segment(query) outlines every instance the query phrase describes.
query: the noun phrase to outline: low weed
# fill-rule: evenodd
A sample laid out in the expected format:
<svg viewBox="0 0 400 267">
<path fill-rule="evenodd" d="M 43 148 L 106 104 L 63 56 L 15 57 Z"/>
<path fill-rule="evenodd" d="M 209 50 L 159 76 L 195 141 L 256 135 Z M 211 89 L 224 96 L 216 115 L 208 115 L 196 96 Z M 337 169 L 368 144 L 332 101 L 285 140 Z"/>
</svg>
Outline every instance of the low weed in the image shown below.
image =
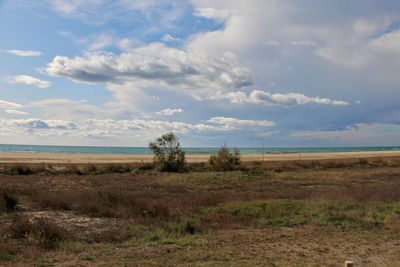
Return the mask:
<svg viewBox="0 0 400 267">
<path fill-rule="evenodd" d="M 116 229 L 110 229 L 99 232 L 92 233 L 88 240 L 89 242 L 102 243 L 120 243 L 128 239 L 128 237 L 127 230 L 123 228 L 120 228 Z"/>
<path fill-rule="evenodd" d="M 54 259 L 40 258 L 39 258 L 36 263 L 35 266 L 42 267 L 47 267 L 54 266 L 55 264 L 55 263 Z"/>
<path fill-rule="evenodd" d="M 82 260 L 93 262 L 97 261 L 96 260 L 96 258 L 93 254 L 89 253 L 90 254 L 86 254 L 83 258 L 82 256 Z"/>
<path fill-rule="evenodd" d="M 9 252 L 2 250 L 0 250 L 0 262 L 3 261 L 17 261 L 21 259 L 23 257 L 19 254 L 13 254 Z"/>
<path fill-rule="evenodd" d="M 63 249 L 68 252 L 72 253 L 77 254 L 83 251 L 84 251 L 85 247 L 83 243 L 81 242 L 71 241 L 73 242 L 61 242 L 60 244 L 60 248 Z"/>
<path fill-rule="evenodd" d="M 71 165 L 69 166 L 64 169 L 64 173 L 67 174 L 75 174 L 82 175 L 84 174 L 83 170 L 75 165 Z"/>
<path fill-rule="evenodd" d="M 72 209 L 71 204 L 71 199 L 73 199 L 70 194 L 68 194 L 65 192 L 48 192 L 45 194 L 41 194 L 37 196 L 40 206 L 47 208 L 50 208 L 58 210 L 70 210 Z"/>
<path fill-rule="evenodd" d="M 144 198 L 138 199 L 135 195 L 128 191 L 117 190 L 108 188 L 106 189 L 101 189 L 84 192 L 75 191 L 53 192 L 46 193 L 46 195 L 37 196 L 39 204 L 43 207 L 62 210 L 74 210 L 80 213 L 95 217 L 107 217 L 130 218 L 134 217 L 163 218 L 168 218 L 170 215 L 169 207 L 152 199 Z"/>
<path fill-rule="evenodd" d="M 33 174 L 33 171 L 31 167 L 27 165 L 21 164 L 15 164 L 17 165 L 6 166 L 4 167 L 3 172 L 3 173 L 11 175 L 28 175 Z"/>
<path fill-rule="evenodd" d="M 170 233 L 162 228 L 157 228 L 148 232 L 142 237 L 138 239 L 125 242 L 124 245 L 128 247 L 149 246 L 153 246 L 173 244 L 184 246 L 206 244 L 207 240 L 200 235 L 196 234 L 192 234 L 178 235 Z"/>
<path fill-rule="evenodd" d="M 15 215 L 13 219 L 12 224 L 10 228 L 12 234 L 14 238 L 23 238 L 29 243 L 35 244 L 47 249 L 53 249 L 57 247 L 61 241 L 66 240 L 66 231 L 58 226 L 55 222 L 45 218 L 40 218 L 34 222 L 32 222 L 25 217 L 19 215 Z"/>
<path fill-rule="evenodd" d="M 193 217 L 182 215 L 177 215 L 173 220 L 160 222 L 156 224 L 145 227 L 144 225 L 138 224 L 131 225 L 129 232 L 132 240 L 125 242 L 125 246 L 150 246 L 170 244 L 175 244 L 185 246 L 203 243 L 206 241 L 201 237 L 208 233 L 208 230 L 201 227 L 200 221 L 200 217 Z"/>
<path fill-rule="evenodd" d="M 132 171 L 130 166 L 128 165 L 114 164 L 110 164 L 106 166 L 105 166 L 103 170 L 101 171 L 104 173 L 130 173 Z"/>
<path fill-rule="evenodd" d="M 21 259 L 22 257 L 18 250 L 17 250 L 8 244 L 7 243 L 3 243 L 1 244 L 0 245 L 0 262 L 3 261 L 17 261 Z"/>
<path fill-rule="evenodd" d="M 275 199 L 277 200 L 243 202 L 231 203 L 212 208 L 208 208 L 204 209 L 205 213 L 227 214 L 245 219 L 256 227 L 271 226 L 292 226 L 310 224 L 324 226 L 333 226 L 341 228 L 369 228 L 382 225 L 400 214 L 400 203 L 386 203 L 382 202 L 370 203 L 351 201 L 306 200 L 297 200 Z"/>
</svg>

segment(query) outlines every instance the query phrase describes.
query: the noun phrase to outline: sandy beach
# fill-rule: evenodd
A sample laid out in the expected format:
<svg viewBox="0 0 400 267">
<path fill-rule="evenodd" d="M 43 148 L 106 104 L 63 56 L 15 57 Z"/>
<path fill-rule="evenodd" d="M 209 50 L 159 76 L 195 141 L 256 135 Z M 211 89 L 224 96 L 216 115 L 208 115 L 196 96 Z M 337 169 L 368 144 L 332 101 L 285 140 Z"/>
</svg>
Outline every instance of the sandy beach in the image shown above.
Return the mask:
<svg viewBox="0 0 400 267">
<path fill-rule="evenodd" d="M 140 155 L 134 154 L 130 155 L 122 154 L 62 154 L 40 153 L 26 153 L 0 152 L 0 163 L 41 163 L 66 164 L 97 163 L 122 163 L 145 162 L 151 162 L 154 157 L 151 155 Z M 273 154 L 265 154 L 264 156 L 261 154 L 242 154 L 241 157 L 242 161 L 276 161 L 301 160 L 333 159 L 356 158 L 379 157 L 389 157 L 400 156 L 400 151 L 374 151 L 372 152 L 338 152 L 332 153 L 309 153 Z M 204 154 L 187 154 L 186 158 L 188 162 L 204 162 L 208 161 L 210 155 Z"/>
</svg>

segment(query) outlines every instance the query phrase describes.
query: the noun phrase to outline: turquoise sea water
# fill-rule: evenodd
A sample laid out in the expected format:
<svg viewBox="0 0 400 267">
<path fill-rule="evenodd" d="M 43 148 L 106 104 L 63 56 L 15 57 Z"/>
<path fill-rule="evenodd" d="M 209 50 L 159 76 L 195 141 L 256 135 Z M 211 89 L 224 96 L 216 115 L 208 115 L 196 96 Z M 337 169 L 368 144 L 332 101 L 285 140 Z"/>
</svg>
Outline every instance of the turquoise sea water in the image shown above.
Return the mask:
<svg viewBox="0 0 400 267">
<path fill-rule="evenodd" d="M 145 147 L 108 147 L 86 146 L 55 146 L 33 145 L 12 145 L 0 144 L 0 152 L 13 152 L 36 153 L 76 154 L 140 154 L 142 155 L 153 154 L 149 148 Z M 300 149 L 301 153 L 315 153 L 338 152 L 350 152 L 373 151 L 400 151 L 400 146 L 392 146 L 390 147 L 301 147 Z M 218 148 L 183 148 L 187 154 L 210 154 L 215 153 L 221 148 L 217 147 Z M 298 153 L 300 148 L 265 148 L 264 153 L 270 154 Z M 262 154 L 264 150 L 261 148 L 238 148 L 241 154 Z"/>
</svg>

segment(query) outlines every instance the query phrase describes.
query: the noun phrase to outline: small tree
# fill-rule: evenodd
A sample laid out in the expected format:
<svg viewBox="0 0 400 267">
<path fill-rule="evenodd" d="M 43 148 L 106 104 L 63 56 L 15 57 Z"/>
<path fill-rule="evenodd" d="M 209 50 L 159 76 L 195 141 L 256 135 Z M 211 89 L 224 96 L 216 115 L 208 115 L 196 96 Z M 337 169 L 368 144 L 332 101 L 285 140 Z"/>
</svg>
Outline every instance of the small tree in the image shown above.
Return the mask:
<svg viewBox="0 0 400 267">
<path fill-rule="evenodd" d="M 177 138 L 174 133 L 170 132 L 163 135 L 154 142 L 149 142 L 149 148 L 153 151 L 154 155 L 154 163 L 161 171 L 176 172 L 184 171 L 186 168 L 185 152 L 181 149 L 180 144 Z"/>
<path fill-rule="evenodd" d="M 230 153 L 228 148 L 224 144 L 218 152 L 217 155 L 213 155 L 209 157 L 209 162 L 213 167 L 216 170 L 227 171 L 232 170 L 236 167 L 240 165 L 240 154 L 239 150 L 235 149 L 234 154 Z"/>
</svg>

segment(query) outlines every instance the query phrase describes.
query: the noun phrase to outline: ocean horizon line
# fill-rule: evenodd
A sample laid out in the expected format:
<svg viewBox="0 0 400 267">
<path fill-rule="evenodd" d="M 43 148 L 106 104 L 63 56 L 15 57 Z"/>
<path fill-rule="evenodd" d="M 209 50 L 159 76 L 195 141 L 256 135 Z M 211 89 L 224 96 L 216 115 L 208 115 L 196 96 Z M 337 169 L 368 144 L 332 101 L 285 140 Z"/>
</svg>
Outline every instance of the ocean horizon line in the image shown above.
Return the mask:
<svg viewBox="0 0 400 267">
<path fill-rule="evenodd" d="M 32 145 L 10 144 L 0 144 L 0 152 L 36 153 L 72 154 L 131 154 L 150 155 L 154 153 L 147 147 L 133 147 L 105 146 L 77 146 L 55 145 Z M 374 151 L 400 151 L 400 146 L 344 146 L 336 147 L 332 146 L 316 147 L 303 147 L 298 147 L 236 147 L 240 152 L 242 154 L 274 154 L 301 153 L 317 153 L 340 152 L 351 152 Z M 217 152 L 222 147 L 181 147 L 188 154 L 212 154 Z M 233 151 L 235 147 L 228 148 Z"/>
</svg>

